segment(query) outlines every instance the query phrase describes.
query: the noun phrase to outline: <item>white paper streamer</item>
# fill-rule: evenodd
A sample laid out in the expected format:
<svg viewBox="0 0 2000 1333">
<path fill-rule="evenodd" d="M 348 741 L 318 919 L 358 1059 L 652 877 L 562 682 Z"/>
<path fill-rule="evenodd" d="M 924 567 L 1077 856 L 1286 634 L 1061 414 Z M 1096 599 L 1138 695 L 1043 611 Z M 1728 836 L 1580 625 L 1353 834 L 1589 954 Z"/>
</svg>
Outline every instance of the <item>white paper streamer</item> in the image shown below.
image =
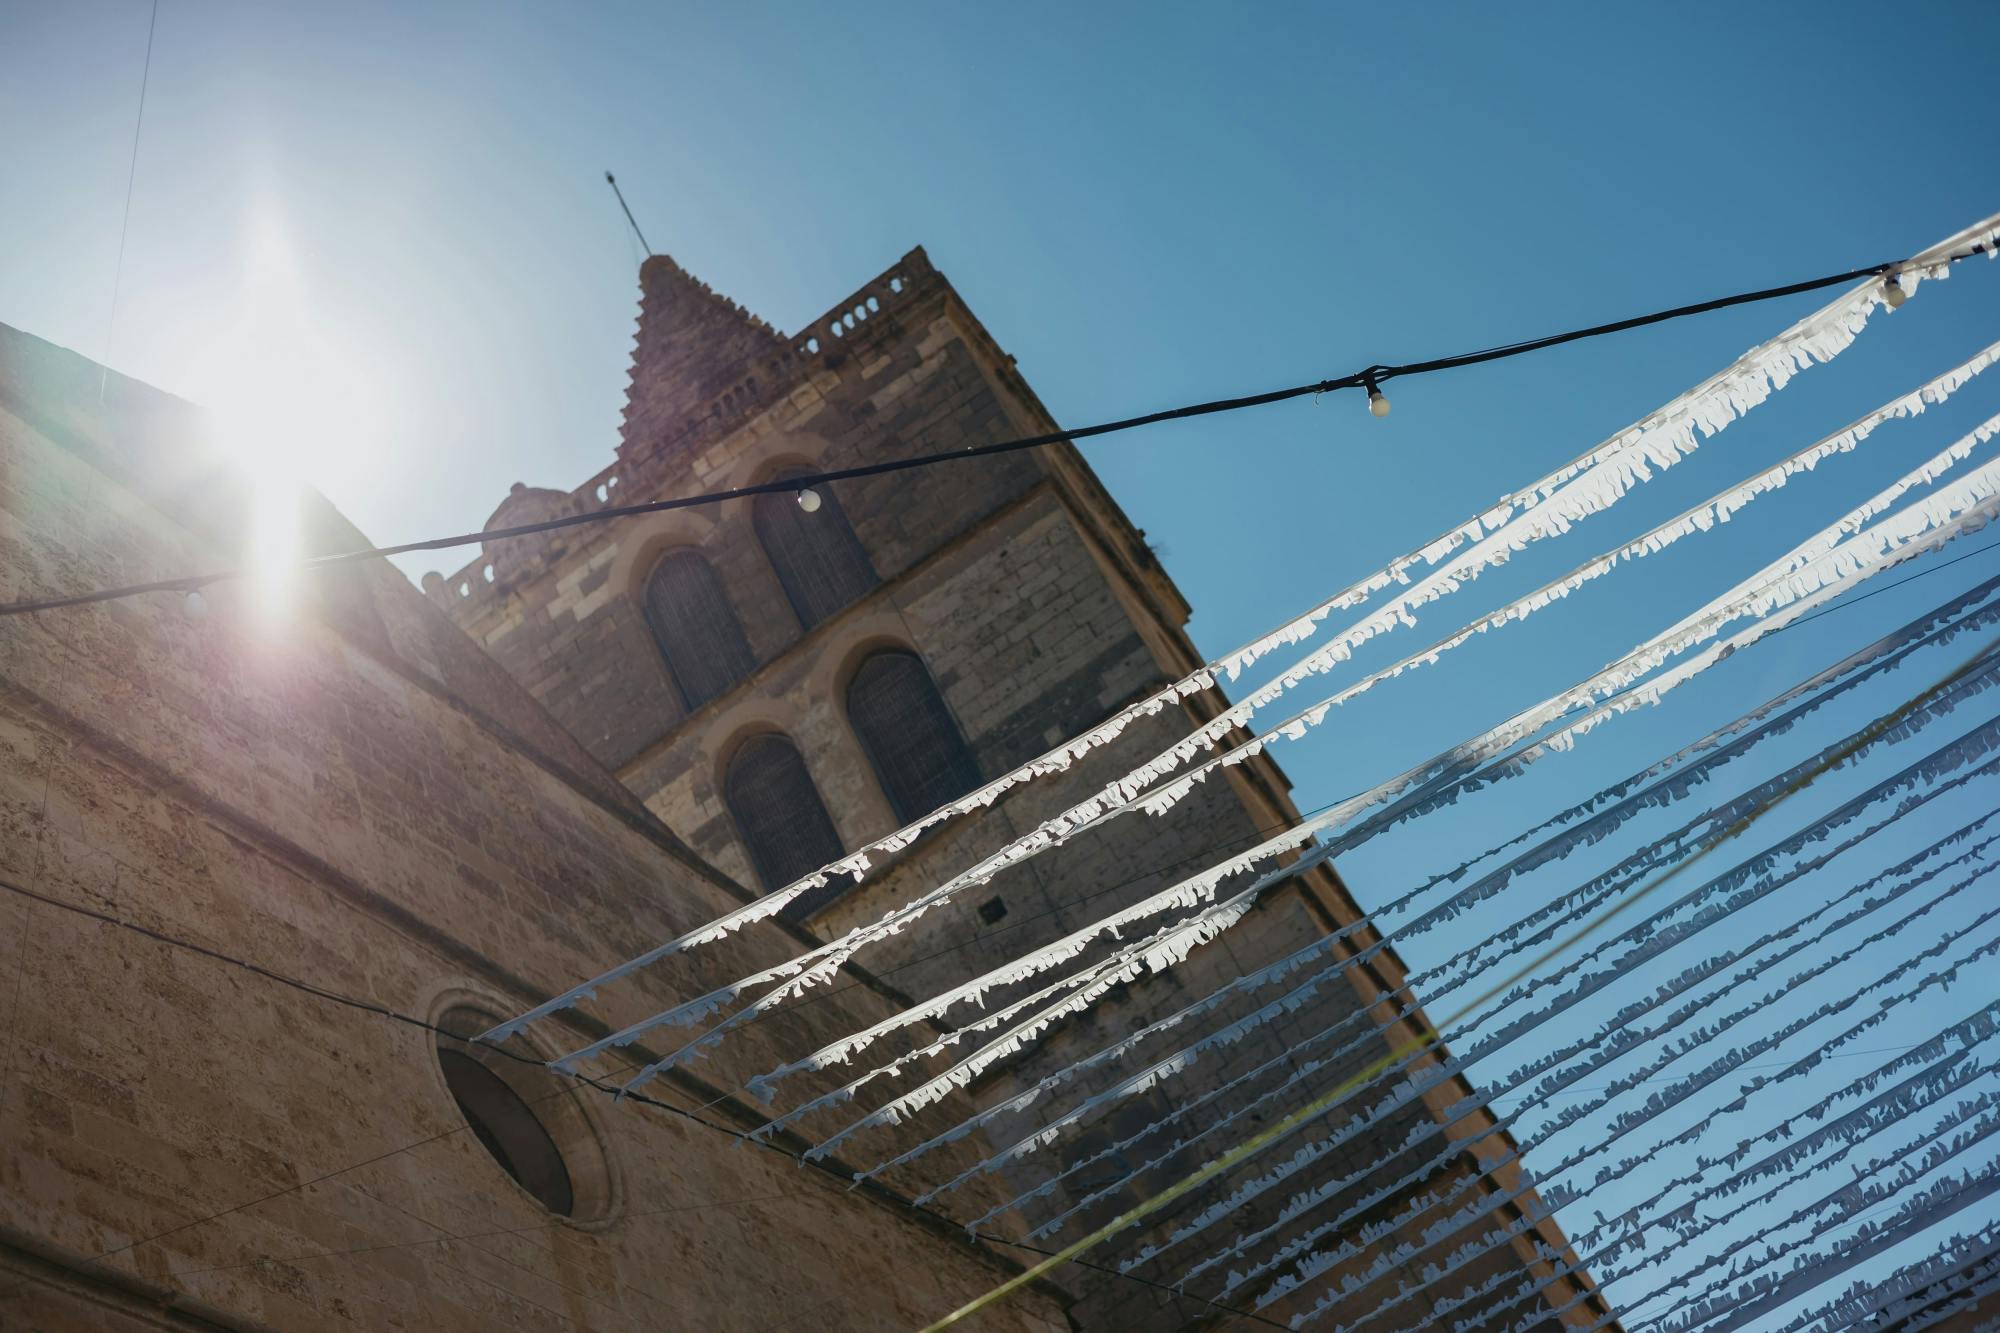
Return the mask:
<svg viewBox="0 0 2000 1333">
<path fill-rule="evenodd" d="M 1630 1006 L 1593 1037 L 1523 1068 L 1508 1079 L 1505 1086 L 1520 1087 L 1533 1077 L 1536 1064 L 1547 1069 L 1603 1042 L 1608 1034 L 1619 1034 L 1609 1050 L 1587 1063 L 1544 1081 L 1531 1092 L 1533 1102 L 1543 1101 L 1626 1053 L 1655 1042 L 1762 971 L 1914 890 L 1922 880 L 1903 886 L 1761 964 L 1746 968 L 1719 990 L 1691 1001 L 1650 1031 L 1622 1032 L 1639 1010 L 1651 1008 L 1716 974 L 1719 968 L 1707 964 L 1690 969 L 1641 1005 Z M 1544 1134 L 1548 1137 L 1608 1106 L 1690 1052 L 1699 1049 L 1802 984 L 1892 939 L 1900 929 L 1928 914 L 1999 867 L 1986 866 L 1952 884 L 1907 915 L 1833 957 L 1808 966 L 1780 988 L 1677 1041 L 1636 1070 L 1620 1078 L 1590 1102 L 1571 1109 Z M 1606 1131 L 1553 1168 L 1548 1175 L 1558 1177 L 1606 1150 L 1625 1135 L 1695 1095 L 1798 1032 L 1857 1003 L 1862 996 L 1901 979 L 1899 970 L 1822 1009 L 1810 1019 L 1731 1051 L 1649 1097 L 1643 1106 L 1614 1119 Z M 1249 1273 L 1232 1279 L 1224 1291 L 1285 1261 L 1313 1240 L 1344 1227 L 1358 1208 L 1352 1207 L 1337 1218 L 1295 1239 Z M 1323 1256 L 1301 1261 L 1298 1271 L 1268 1288 L 1255 1304 L 1261 1309 L 1328 1269 L 1337 1259 Z M 1929 957 L 2000 915 L 1998 908 L 1972 925 L 1949 933 Z M 1406 1179 L 1435 1170 L 1465 1147 L 1454 1142 Z M 1788 929 L 1731 955 L 1723 965 L 1739 962 L 1792 932 Z M 1247 1251 L 1249 1237 L 1190 1271 L 1189 1275 Z M 1280 1216 L 1288 1221 L 1315 1207 L 1300 1195 Z M 1956 966 L 2000 949 L 1997 939 Z M 1177 1232 L 1173 1242 L 1141 1252 L 1143 1258 L 1154 1257 L 1182 1238 Z M 1653 1145 L 1639 1160 L 1657 1161 L 1665 1145 Z M 1454 1230 L 1440 1230 L 1423 1248 L 1448 1238 Z M 1474 1186 L 1469 1178 L 1453 1188 L 1452 1198 Z M 1528 1108 L 1526 1103 L 1507 1116 L 1509 1122 L 1520 1118 Z M 1914 998 L 1905 994 L 1891 998 L 1891 1004 Z M 1616 1174 L 1617 1168 L 1607 1168 L 1600 1177 Z M 1468 1066 L 1480 1057 L 1476 1054 L 1463 1061 Z M 1245 1201 L 1255 1195 L 1239 1190 Z M 1837 1045 L 1853 1033 L 1833 1039 Z M 1194 1235 L 1194 1225 L 1181 1229 Z"/>
<path fill-rule="evenodd" d="M 1714 635 L 1733 619 L 1788 609 L 1794 618 L 1855 582 L 1985 525 L 2000 494 L 2000 463 L 1993 463 L 1870 526 L 1861 524 L 1909 490 L 1942 474 L 2000 429 L 1998 415 L 1756 575 L 1594 676 L 1445 755 L 1310 818 L 1271 839 L 1014 961 L 750 1081 L 752 1091 L 764 1097 L 781 1077 L 844 1062 L 881 1037 L 1076 958 L 1090 941 L 1166 911 L 1191 908 L 1211 899 L 1224 881 L 1266 860 L 1303 847 L 1319 834 L 1443 771 L 1467 771 L 1566 713 L 1611 697 L 1589 714 L 1526 752 L 1541 755 L 1568 750 L 1580 736 L 1611 716 L 1656 702 L 1674 687 L 1789 620 L 1776 618 L 1639 685 L 1641 676 Z M 1246 890 L 1117 954 L 1106 969 L 1140 958 L 1155 971 L 1176 965 L 1243 916 L 1268 887 L 1357 844 L 1346 838 L 1314 847 L 1293 864 L 1266 875 Z M 845 956 L 837 951 L 647 1068 L 625 1084 L 629 1091 L 716 1043 L 731 1029 L 836 976 Z M 732 986 L 635 1026 L 642 1028 L 723 1003 L 738 989 Z M 793 974 L 793 963 L 759 974 L 760 981 Z"/>
<path fill-rule="evenodd" d="M 903 1025 L 906 1016 L 931 1017 L 959 999 L 1035 974 L 1078 954 L 1086 939 L 1118 928 L 1182 902 L 1194 893 L 1211 892 L 1225 871 L 1256 851 L 1249 852 L 1103 919 L 998 971 L 987 973 L 972 982 L 781 1068 L 760 1081 L 766 1086 L 778 1074 L 822 1066 Z M 1810 571 L 1823 561 L 1844 565 L 1851 578 L 1897 555 L 1899 539 L 1905 542 L 1934 522 L 1943 521 L 1941 532 L 1955 533 L 1985 523 L 2000 467 L 1995 462 L 1939 493 L 1856 535 L 1865 555 L 1855 558 L 1844 544 L 1802 566 Z M 1277 878 L 1270 874 L 1239 894 L 1096 964 L 1099 976 L 1138 960 L 1153 971 L 1181 962 L 1194 947 L 1219 933 L 1252 907 L 1256 896 Z M 873 1112 L 837 1137 L 844 1139 L 858 1128 L 895 1123 L 913 1107 L 928 1103 L 905 1097 Z M 1365 799 L 1352 800 L 1300 825 L 1300 829 L 1275 841 L 1303 832 L 1316 833 L 1322 825 Z M 1339 839 L 1313 849 L 1301 862 L 1323 859 L 1354 844 L 1352 839 Z M 1767 567 L 1787 580 L 1800 577 L 1797 561 L 1786 559 Z M 1768 591 L 1749 580 L 1737 590 L 1737 601 L 1762 599 Z M 954 1078 L 961 1083 L 983 1066 L 975 1059 L 954 1066 Z M 1713 634 L 1731 608 L 1726 606 L 1697 622 Z M 1961 519 L 1951 519 L 1955 504 L 1980 496 L 1980 506 Z M 1816 576 L 1801 581 L 1809 592 L 1824 592 L 1831 585 Z M 929 1101 L 943 1094 L 943 1087 L 934 1083 L 925 1089 Z M 1935 457 L 1912 476 L 1930 472 L 1939 462 Z M 1901 493 L 1908 476 L 1883 494 Z M 1595 693 L 1580 687 L 1568 693 L 1589 698 Z M 1089 1001 L 1074 998 L 1064 1003 L 1071 1010 Z M 1953 455 L 1965 441 L 1961 440 L 1939 457 Z M 1605 674 L 1616 676 L 1625 665 L 1618 662 Z M 1805 544 L 1808 549 L 1819 543 L 1821 533 Z M 1299 866 L 1285 867 L 1278 875 L 1294 873 Z M 2000 430 L 2000 418 L 1993 418 L 1987 425 Z M 1694 673 L 1683 672 L 1682 682 Z M 1646 656 L 1648 645 L 1637 651 Z"/>
<path fill-rule="evenodd" d="M 1763 740 L 1783 734 L 1812 711 L 1885 670 L 1893 670 L 1919 649 L 1949 643 L 1965 630 L 1980 627 L 2000 617 L 2000 606 L 1982 606 L 2000 586 L 1999 577 L 1952 599 L 1760 705 L 1699 741 L 1602 790 L 1535 828 L 1539 831 L 1597 809 L 1608 799 L 1621 799 L 1592 818 L 1590 827 L 1544 840 L 1537 848 L 1461 893 L 1476 894 L 1483 883 L 1502 887 L 1518 870 L 1559 860 L 1583 842 L 1593 842 L 1638 811 L 1675 800 Z M 1283 1053 L 1188 1102 L 1179 1103 L 1168 1116 L 1043 1180 L 1034 1190 L 1002 1202 L 968 1225 L 974 1230 L 1000 1214 L 1051 1192 L 1068 1176 L 1108 1156 L 1125 1152 L 1151 1133 L 1326 1040 L 1364 1016 L 1359 1010 L 1331 1028 L 1310 1033 L 1303 1048 Z M 877 1074 L 892 1073 L 905 1064 L 1009 1015 L 1020 1006 L 1013 1006 L 959 1029 L 773 1121 L 771 1128 L 789 1125 L 815 1109 L 850 1099 L 856 1088 Z M 1384 1000 L 1394 1000 L 1404 992 L 1425 992 L 1442 973 L 1451 986 L 1463 984 L 1465 968 L 1449 964 L 1414 975 Z M 1399 898 L 1384 911 L 1405 907 L 1428 890 L 1456 878 L 1483 855 Z M 1684 758 L 1710 750 L 1732 734 L 1739 738 L 1683 769 L 1634 793 L 1636 783 L 1671 772 Z M 1629 858 L 1597 878 L 1611 884 L 1636 863 Z M 1344 929 L 1293 956 L 1329 948 L 1331 939 L 1352 933 Z M 1668 844 L 1681 843 L 1705 820 L 1690 821 Z M 1067 1213 L 1030 1233 L 1028 1239 L 1051 1233 Z M 1744 729 L 1792 701 L 1799 701 L 1778 717 Z M 1494 938 L 1512 939 L 1523 923 L 1515 922 Z M 1058 988 L 1052 986 L 1021 1003 L 1036 1002 Z M 1394 1017 L 1399 1020 L 1416 1009 L 1413 1001 Z M 1917 857 L 1894 869 L 1896 874 L 1913 867 Z M 1952 837 L 1966 837 L 1983 819 Z M 1405 938 L 1400 927 L 1393 938 Z"/>
<path fill-rule="evenodd" d="M 1994 870 L 1988 865 L 1954 883 L 1912 913 L 1827 960 L 1808 967 L 1787 984 L 1705 1026 L 1614 1081 L 1590 1101 L 1571 1108 L 1542 1132 L 1547 1139 L 1586 1119 L 1783 996 L 1792 985 L 1808 981 L 1884 942 Z M 1651 1045 L 1763 972 L 1917 890 L 1953 863 L 1949 862 L 1900 885 L 1812 935 L 1738 973 L 1719 988 L 1688 1003 L 1650 1030 L 1622 1036 L 1608 1051 L 1539 1085 L 1506 1119 L 1522 1119 L 1529 1107 L 1543 1102 L 1633 1050 Z M 1767 1038 L 1679 1081 L 1679 1088 L 1658 1094 L 1641 1110 L 1615 1121 L 1607 1135 L 1572 1155 L 1549 1174 L 1553 1177 L 1576 1167 L 1634 1129 L 1706 1087 L 1776 1043 Z M 1245 1272 L 1232 1272 L 1221 1294 L 1276 1268 L 1322 1237 L 1344 1231 L 1381 1196 L 1396 1197 L 1393 1187 L 1347 1207 L 1340 1215 L 1305 1232 Z M 1586 1041 L 1536 1062 L 1547 1069 L 1602 1043 L 1639 1014 L 1713 976 L 1721 967 L 1707 964 L 1689 970 L 1642 1005 L 1630 1006 Z M 1209 1268 L 1249 1252 L 1257 1243 L 1339 1193 L 1323 1186 L 1295 1198 L 1271 1225 L 1187 1270 L 1183 1283 Z M 1796 933 L 1807 921 L 1860 894 L 1884 877 L 1878 874 L 1805 918 L 1719 960 L 1720 966 L 1733 965 Z M 1262 1309 L 1346 1257 L 1338 1251 L 1307 1262 L 1259 1296 L 1256 1307 Z M 1469 1145 L 1498 1131 L 1497 1126 L 1467 1140 L 1452 1142 L 1405 1180 L 1439 1168 Z M 1477 1186 L 1478 1179 L 1519 1158 L 1522 1149 L 1454 1185 L 1444 1198 L 1447 1203 Z M 1535 1075 L 1534 1064 L 1513 1076 L 1515 1088 Z M 1620 1241 L 1593 1255 L 1593 1267 L 1618 1248 Z M 1648 1156 L 1658 1161 L 1663 1147 L 1656 1144 Z"/>
<path fill-rule="evenodd" d="M 1319 973 L 1278 1000 L 1183 1049 L 1156 1061 L 1152 1066 L 1037 1127 L 1032 1134 L 978 1162 L 918 1200 L 925 1203 L 938 1194 L 955 1189 L 974 1176 L 992 1170 L 1051 1143 L 1065 1129 L 1119 1100 L 1142 1093 L 1159 1083 L 1181 1075 L 1209 1047 L 1234 1043 L 1256 1026 L 1306 1004 L 1316 989 L 1341 977 L 1351 967 L 1386 945 L 1386 940 L 1360 955 Z M 1663 931 L 1658 926 L 1685 906 L 1724 888 L 1737 884 L 1858 815 L 1868 807 L 1929 774 L 1935 766 L 1972 757 L 1976 744 L 1971 737 L 1962 737 L 1931 756 L 1870 789 L 1786 841 L 1714 879 L 1586 956 L 1563 975 L 1567 978 L 1614 945 L 1652 935 L 1646 956 L 1658 953 L 1720 917 L 1715 915 L 1695 926 Z M 1001 1114 L 1023 1110 L 1051 1090 L 1098 1065 L 1116 1062 L 1153 1032 L 1174 1025 L 1163 1020 L 1051 1075 L 1021 1094 L 983 1110 L 959 1126 L 963 1132 L 980 1127 Z M 1728 914 L 1800 876 L 1818 869 L 1894 821 L 1892 816 L 1768 884 L 1760 884 L 1756 892 L 1727 907 L 1720 915 Z M 1393 1020 L 1349 1041 L 1327 1058 L 1335 1059 L 1393 1030 Z M 879 1171 L 914 1159 L 932 1146 L 963 1134 L 956 1130 L 917 1146 L 874 1170 Z M 1538 987 L 1524 986 L 1509 996 L 1484 1019 L 1533 993 Z M 1605 984 L 1635 964 L 1641 955 L 1634 953 L 1603 975 Z M 2000 738 L 2000 719 L 1983 728 L 1986 745 Z M 1511 1035 L 1466 1058 L 1468 1064 L 1511 1039 Z M 1354 1089 L 1355 1094 L 1391 1076 L 1392 1068 Z M 1218 1128 L 1252 1109 L 1247 1105 L 1216 1124 Z M 1521 1030 L 1537 1026 L 1556 1010 L 1551 1010 Z M 1303 1069 L 1287 1081 L 1287 1085 L 1309 1076 Z M 1396 1017 L 1404 1017 L 1416 1008 L 1413 1000 Z M 1208 1007 L 1212 995 L 1188 1008 Z M 1457 1041 L 1480 1024 L 1476 1022 L 1457 1035 Z M 1813 918 L 1806 916 L 1793 924 L 1794 930 Z M 830 1149 L 838 1140 L 827 1140 L 820 1150 Z M 1853 742 L 1850 738 L 1836 743 L 1832 750 Z M 1586 992 L 1576 996 L 1562 1007 L 1588 996 Z"/>
<path fill-rule="evenodd" d="M 1576 459 L 1333 596 L 1279 628 L 1208 663 L 1150 697 L 963 798 L 779 890 L 627 961 L 482 1034 L 482 1040 L 501 1042 L 534 1021 L 591 997 L 602 987 L 666 957 L 720 939 L 747 924 L 774 915 L 802 895 L 845 875 L 859 881 L 869 872 L 872 854 L 902 850 L 933 824 L 988 806 L 1011 786 L 1068 768 L 1075 760 L 1114 739 L 1136 718 L 1154 714 L 1212 686 L 1218 672 L 1234 679 L 1242 669 L 1278 647 L 1308 638 L 1332 610 L 1360 604 L 1375 592 L 1404 581 L 1419 560 L 1435 566 L 1458 547 L 1504 527 L 1516 514 L 1545 506 L 1578 480 L 1590 483 L 1576 494 L 1607 505 L 1652 467 L 1666 468 L 1697 447 L 1697 435 L 1712 436 L 1780 389 L 1799 371 L 1831 360 L 1852 344 L 1882 300 L 1883 279 L 1867 281 L 1744 355 L 1722 371 Z M 1912 258 L 1902 269 L 1902 285 L 1911 293 L 1924 277 L 1948 277 L 1952 260 L 1990 245 L 2000 214 L 1965 229 Z M 1556 518 L 1550 525 L 1557 533 L 1590 509 Z M 1461 562 L 1456 578 L 1470 577 L 1471 566 Z"/>
</svg>

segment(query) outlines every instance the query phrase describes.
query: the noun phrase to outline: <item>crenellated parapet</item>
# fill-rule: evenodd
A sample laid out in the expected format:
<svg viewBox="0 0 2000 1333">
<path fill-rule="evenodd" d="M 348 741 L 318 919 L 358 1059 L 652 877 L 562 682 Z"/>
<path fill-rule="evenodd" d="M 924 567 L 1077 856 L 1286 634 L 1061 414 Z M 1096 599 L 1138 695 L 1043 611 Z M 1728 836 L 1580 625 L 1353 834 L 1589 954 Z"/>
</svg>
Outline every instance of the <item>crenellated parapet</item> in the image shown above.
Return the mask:
<svg viewBox="0 0 2000 1333">
<path fill-rule="evenodd" d="M 623 503 L 663 488 L 655 483 L 636 489 L 631 481 L 642 472 L 651 482 L 666 460 L 728 433 L 804 388 L 815 374 L 837 372 L 845 362 L 895 339 L 903 329 L 896 315 L 919 293 L 942 283 L 923 248 L 917 247 L 793 335 L 786 336 L 682 269 L 668 256 L 652 256 L 642 267 L 641 307 L 618 459 L 569 493 L 518 484 L 483 526 L 488 531 L 554 517 L 556 499 L 563 513 L 582 513 Z M 484 544 L 478 556 L 453 572 L 427 575 L 422 584 L 433 599 L 459 613 L 472 613 L 501 594 L 510 579 L 559 558 L 568 547 L 562 533 Z"/>
</svg>

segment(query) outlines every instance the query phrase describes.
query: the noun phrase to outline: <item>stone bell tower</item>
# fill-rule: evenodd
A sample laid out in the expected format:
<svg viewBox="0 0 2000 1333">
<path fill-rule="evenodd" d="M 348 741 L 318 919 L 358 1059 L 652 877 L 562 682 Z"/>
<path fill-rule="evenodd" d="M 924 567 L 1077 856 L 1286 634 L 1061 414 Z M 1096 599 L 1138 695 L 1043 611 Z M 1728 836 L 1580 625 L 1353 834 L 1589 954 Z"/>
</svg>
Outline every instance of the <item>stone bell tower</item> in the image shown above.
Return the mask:
<svg viewBox="0 0 2000 1333">
<path fill-rule="evenodd" d="M 783 493 L 492 543 L 470 566 L 426 584 L 434 598 L 692 848 L 751 889 L 772 890 L 1034 756 L 1200 665 L 1184 627 L 1190 609 L 1138 531 L 1071 445 L 845 481 L 823 489 L 811 511 Z M 646 260 L 630 387 L 616 461 L 569 491 L 515 487 L 488 528 L 612 504 L 704 492 L 1058 430 L 1017 367 L 918 248 L 794 335 L 784 336 L 659 255 Z M 1279 767 L 1263 756 L 1202 783 L 1170 819 L 1123 818 L 1023 865 L 874 950 L 864 962 L 892 985 L 919 998 L 1062 935 L 1282 829 L 1298 817 Z M 1299 877 L 1181 967 L 1132 985 L 971 1085 L 975 1099 L 997 1102 L 1062 1065 L 1362 915 L 1338 877 L 1326 868 Z M 880 917 L 1216 715 L 1227 703 L 1213 690 L 1140 722 L 1061 781 L 1030 784 L 894 856 L 865 884 L 799 903 L 799 919 L 823 935 Z M 1404 972 L 1391 949 L 1280 1030 L 1265 1026 L 1176 1086 L 1126 1100 L 1085 1128 L 1068 1150 L 1080 1158 L 1127 1139 L 1175 1103 L 1267 1066 L 1214 1104 L 1216 1116 L 1247 1103 L 1292 1069 L 1289 1048 L 1366 1006 L 1385 1023 Z M 1413 1125 L 1473 1091 L 1451 1079 L 1327 1157 L 1324 1171 L 1396 1178 L 1416 1160 L 1397 1150 Z M 1075 1315 L 1087 1328 L 1170 1327 L 1214 1313 L 1206 1304 L 1133 1283 L 1088 1281 Z M 1483 1111 L 1446 1131 L 1466 1148 L 1438 1176 L 1475 1176 L 1513 1151 Z M 1093 1225 L 1201 1163 L 1220 1143 L 1173 1157 L 1078 1215 Z M 1565 1248 L 1553 1222 L 1541 1221 L 1484 1262 L 1528 1270 L 1534 1243 Z M 1375 1059 L 1366 1053 L 1320 1068 L 1295 1095 L 1303 1099 Z M 1157 1238 L 1208 1199 L 1199 1193 L 1157 1216 L 1144 1239 Z M 1477 1188 L 1498 1195 L 1525 1185 L 1517 1167 L 1497 1165 Z M 1541 1208 L 1528 1190 L 1495 1211 L 1496 1228 Z M 1059 1212 L 1096 1180 L 1091 1172 L 1046 1204 Z M 1212 1015 L 1219 1026 L 1269 998 L 1256 995 Z M 1568 1278 L 1550 1285 L 1557 1305 L 1576 1293 Z M 1604 1312 L 1593 1300 L 1571 1313 L 1584 1323 Z M 1138 1270 L 1171 1287 L 1176 1269 Z"/>
</svg>

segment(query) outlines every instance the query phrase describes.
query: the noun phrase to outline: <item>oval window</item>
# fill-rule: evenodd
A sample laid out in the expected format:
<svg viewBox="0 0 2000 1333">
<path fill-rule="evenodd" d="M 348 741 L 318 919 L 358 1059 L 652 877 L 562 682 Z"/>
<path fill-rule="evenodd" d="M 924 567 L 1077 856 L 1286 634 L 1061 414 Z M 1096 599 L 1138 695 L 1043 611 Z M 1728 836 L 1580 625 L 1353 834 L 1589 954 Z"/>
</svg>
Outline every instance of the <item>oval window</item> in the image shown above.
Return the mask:
<svg viewBox="0 0 2000 1333">
<path fill-rule="evenodd" d="M 603 1142 L 566 1080 L 548 1070 L 540 1054 L 524 1048 L 520 1036 L 500 1048 L 468 1040 L 500 1020 L 478 1009 L 460 1005 L 439 1016 L 435 1054 L 444 1083 L 477 1143 L 516 1183 L 550 1212 L 583 1223 L 606 1217 L 612 1204 L 612 1180 Z"/>
<path fill-rule="evenodd" d="M 476 1059 L 454 1050 L 439 1050 L 439 1061 L 448 1087 L 478 1141 L 517 1182 L 551 1211 L 568 1216 L 574 1209 L 574 1192 L 566 1164 L 552 1137 L 522 1097 Z"/>
</svg>

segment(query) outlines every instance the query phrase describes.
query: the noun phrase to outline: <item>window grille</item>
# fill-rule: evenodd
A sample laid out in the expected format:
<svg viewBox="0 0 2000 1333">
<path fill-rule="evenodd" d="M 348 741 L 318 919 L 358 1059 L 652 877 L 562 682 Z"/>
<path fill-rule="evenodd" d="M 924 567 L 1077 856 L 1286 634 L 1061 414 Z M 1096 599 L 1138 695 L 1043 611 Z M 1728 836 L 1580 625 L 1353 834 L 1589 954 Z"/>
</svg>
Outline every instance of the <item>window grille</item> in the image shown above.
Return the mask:
<svg viewBox="0 0 2000 1333">
<path fill-rule="evenodd" d="M 753 671 L 755 662 L 739 620 L 717 573 L 698 552 L 678 549 L 661 559 L 646 582 L 645 611 L 650 628 L 664 655 L 685 707 L 692 712 L 726 691 Z"/>
<path fill-rule="evenodd" d="M 766 890 L 776 890 L 842 856 L 845 850 L 797 748 L 782 734 L 765 734 L 745 742 L 732 757 L 725 774 L 725 799 Z M 831 884 L 801 897 L 786 909 L 786 916 L 807 915 L 845 886 Z"/>
<path fill-rule="evenodd" d="M 922 660 L 912 652 L 885 650 L 866 658 L 847 689 L 849 718 L 898 819 L 906 823 L 968 792 L 981 781 L 978 767 Z"/>
<path fill-rule="evenodd" d="M 807 513 L 789 491 L 757 495 L 752 502 L 752 524 L 783 589 L 802 625 L 809 630 L 869 592 L 880 580 L 830 487 L 816 487 L 822 503 L 815 512 Z M 780 475 L 780 480 L 809 475 L 804 469 L 793 469 Z"/>
</svg>

